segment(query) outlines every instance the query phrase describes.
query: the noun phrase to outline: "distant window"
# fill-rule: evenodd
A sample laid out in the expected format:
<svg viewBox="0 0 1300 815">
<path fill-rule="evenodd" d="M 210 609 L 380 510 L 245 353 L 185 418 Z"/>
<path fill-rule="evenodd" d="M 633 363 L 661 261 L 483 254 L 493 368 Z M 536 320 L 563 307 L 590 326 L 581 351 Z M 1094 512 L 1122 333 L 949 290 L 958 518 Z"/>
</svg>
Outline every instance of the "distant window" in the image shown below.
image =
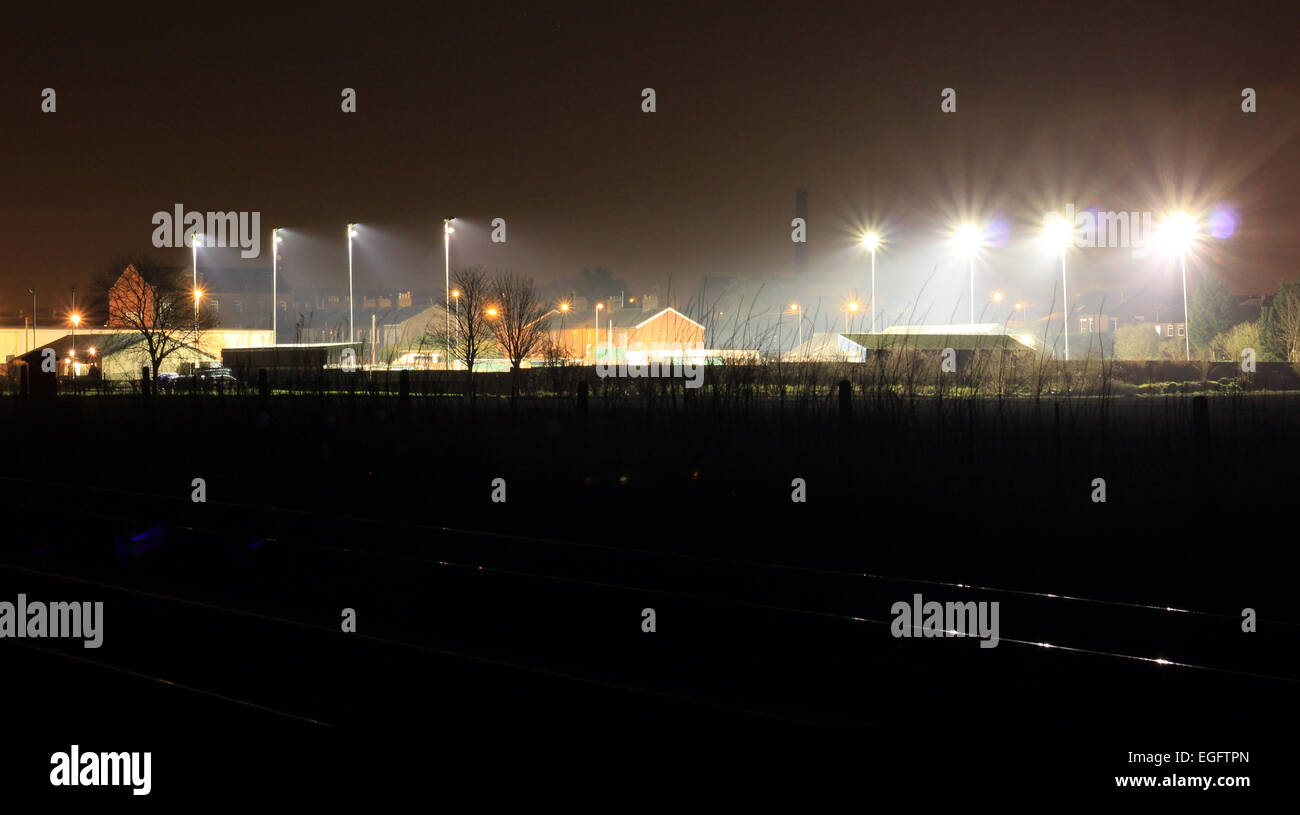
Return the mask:
<svg viewBox="0 0 1300 815">
<path fill-rule="evenodd" d="M 243 304 L 241 300 L 234 301 L 234 306 L 236 313 L 243 314 Z"/>
<path fill-rule="evenodd" d="M 214 298 L 209 301 L 211 311 L 215 313 L 219 311 L 219 300 Z"/>
<path fill-rule="evenodd" d="M 1184 336 L 1184 326 L 1180 324 L 1181 325 L 1178 325 L 1177 335 L 1180 337 Z"/>
<path fill-rule="evenodd" d="M 1173 330 L 1174 328 L 1172 324 L 1168 324 L 1166 328 L 1166 336 L 1172 337 L 1174 334 Z"/>
</svg>

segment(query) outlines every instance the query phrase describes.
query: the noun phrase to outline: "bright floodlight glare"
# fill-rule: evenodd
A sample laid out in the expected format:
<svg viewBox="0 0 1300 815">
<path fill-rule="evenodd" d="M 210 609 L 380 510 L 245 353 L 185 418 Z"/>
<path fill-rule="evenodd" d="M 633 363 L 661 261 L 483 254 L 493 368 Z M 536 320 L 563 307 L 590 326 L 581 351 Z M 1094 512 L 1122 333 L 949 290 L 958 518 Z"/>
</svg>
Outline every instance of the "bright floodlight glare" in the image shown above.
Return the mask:
<svg viewBox="0 0 1300 815">
<path fill-rule="evenodd" d="M 76 314 L 71 315 L 71 320 L 74 326 L 79 326 L 80 321 L 82 315 Z"/>
<path fill-rule="evenodd" d="M 489 308 L 486 310 L 486 314 L 491 317 L 495 317 L 498 312 L 496 308 Z"/>
<path fill-rule="evenodd" d="M 1177 212 L 1166 217 L 1162 223 L 1159 233 L 1161 246 L 1167 251 L 1176 253 L 1185 251 L 1196 241 L 1198 234 L 1198 226 L 1195 219 L 1189 214 L 1185 212 Z"/>
<path fill-rule="evenodd" d="M 359 234 L 355 227 L 356 227 L 356 224 L 348 224 L 348 237 L 357 237 Z"/>
<path fill-rule="evenodd" d="M 568 311 L 570 307 L 568 303 L 563 303 L 559 305 L 562 312 L 566 312 Z"/>
<path fill-rule="evenodd" d="M 603 309 L 605 304 L 601 303 L 596 303 L 596 308 L 598 311 Z"/>
<path fill-rule="evenodd" d="M 869 251 L 874 251 L 880 245 L 880 238 L 875 232 L 868 232 L 863 237 L 862 242 L 865 248 Z"/>
<path fill-rule="evenodd" d="M 194 296 L 196 301 L 202 298 L 203 293 L 200 289 L 196 288 L 194 291 Z"/>
<path fill-rule="evenodd" d="M 204 245 L 202 236 L 198 233 L 194 233 L 192 237 L 192 245 L 196 247 L 201 247 Z"/>
<path fill-rule="evenodd" d="M 790 307 L 791 312 L 797 312 L 799 308 L 799 307 L 797 303 L 792 303 Z"/>
<path fill-rule="evenodd" d="M 848 306 L 850 311 L 856 312 L 859 308 L 859 304 L 855 301 L 851 301 Z"/>
<path fill-rule="evenodd" d="M 962 254 L 972 254 L 982 246 L 983 240 L 982 230 L 976 225 L 969 223 L 964 223 L 957 227 L 953 234 L 953 239 Z"/>
<path fill-rule="evenodd" d="M 1045 217 L 1044 238 L 1051 247 L 1065 249 L 1072 243 L 1073 235 L 1071 225 L 1057 213 L 1051 213 Z"/>
<path fill-rule="evenodd" d="M 1004 299 L 1003 293 L 999 291 L 995 291 L 992 296 L 993 301 L 999 303 Z"/>
</svg>

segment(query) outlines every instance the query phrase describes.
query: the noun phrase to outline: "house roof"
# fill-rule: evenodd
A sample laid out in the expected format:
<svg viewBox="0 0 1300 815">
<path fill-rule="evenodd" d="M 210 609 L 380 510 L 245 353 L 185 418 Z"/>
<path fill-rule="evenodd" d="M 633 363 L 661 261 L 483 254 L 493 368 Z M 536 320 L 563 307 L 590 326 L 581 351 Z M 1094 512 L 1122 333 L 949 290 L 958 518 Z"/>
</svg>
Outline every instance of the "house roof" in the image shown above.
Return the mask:
<svg viewBox="0 0 1300 815">
<path fill-rule="evenodd" d="M 1031 344 L 1023 340 L 1021 332 L 1012 332 L 1000 324 L 991 323 L 987 324 L 960 324 L 948 326 L 898 326 L 876 333 L 845 333 L 838 336 L 862 349 L 883 348 L 897 348 L 931 350 L 951 348 L 955 350 L 981 350 L 998 349 L 1022 351 L 1031 350 Z"/>
<path fill-rule="evenodd" d="M 704 326 L 671 307 L 664 307 L 654 311 L 643 311 L 633 308 L 623 309 L 613 312 L 612 322 L 615 328 L 626 328 L 639 329 L 656 320 L 670 313 L 674 314 L 704 330 Z M 576 316 L 571 312 L 566 316 L 566 324 L 581 327 L 584 320 L 586 325 L 593 326 L 595 320 L 592 310 L 588 309 L 586 313 Z M 602 312 L 600 322 L 602 328 L 607 327 L 611 319 Z"/>
<path fill-rule="evenodd" d="M 208 268 L 199 263 L 198 273 L 201 289 L 214 294 L 261 294 L 270 295 L 272 287 L 271 277 L 272 268 L 250 268 L 242 267 Z M 276 285 L 277 292 L 288 292 L 290 287 L 282 274 Z M 185 267 L 187 272 L 192 273 L 192 267 Z"/>
<path fill-rule="evenodd" d="M 1166 311 L 1171 315 L 1175 309 L 1181 314 L 1182 303 L 1178 298 L 1162 295 L 1147 289 L 1093 289 L 1082 292 L 1073 299 L 1072 307 L 1076 316 L 1089 316 L 1102 314 L 1121 319 L 1129 319 L 1139 315 L 1151 321 L 1157 311 Z"/>
<path fill-rule="evenodd" d="M 443 306 L 426 304 L 409 306 L 367 307 L 358 302 L 352 310 L 355 315 L 358 327 L 369 327 L 371 314 L 375 314 L 375 325 L 380 326 L 401 324 L 426 312 L 429 319 L 443 314 Z M 297 324 L 298 314 L 302 314 L 305 320 L 304 325 L 310 328 L 322 328 L 347 324 L 351 312 L 347 306 L 322 309 L 297 309 L 295 313 L 280 316 L 279 324 L 282 328 L 287 325 L 291 328 Z"/>
<path fill-rule="evenodd" d="M 838 349 L 838 334 L 833 332 L 816 333 L 790 351 L 786 352 L 787 356 L 808 359 L 830 359 L 839 357 L 840 353 Z"/>
<path fill-rule="evenodd" d="M 125 351 L 136 349 L 145 341 L 142 333 L 136 331 L 98 332 L 79 333 L 75 335 L 75 343 L 79 358 L 89 362 L 88 352 L 91 347 L 96 349 L 95 357 L 102 358 Z M 69 333 L 14 358 L 30 362 L 40 357 L 45 349 L 53 349 L 56 353 L 56 357 L 63 357 L 73 346 L 73 335 Z M 181 344 L 181 348 L 191 351 L 195 350 L 190 344 Z M 199 352 L 211 358 L 210 354 Z"/>
</svg>

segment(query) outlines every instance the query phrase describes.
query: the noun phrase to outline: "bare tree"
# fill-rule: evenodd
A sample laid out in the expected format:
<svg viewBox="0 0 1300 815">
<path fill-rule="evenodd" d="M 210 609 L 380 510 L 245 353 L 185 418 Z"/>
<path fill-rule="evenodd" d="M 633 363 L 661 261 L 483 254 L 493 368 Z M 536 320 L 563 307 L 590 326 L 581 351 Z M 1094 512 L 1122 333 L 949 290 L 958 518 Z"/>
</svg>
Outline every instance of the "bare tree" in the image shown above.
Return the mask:
<svg viewBox="0 0 1300 815">
<path fill-rule="evenodd" d="M 444 349 L 450 358 L 464 363 L 466 368 L 471 374 L 477 361 L 493 349 L 493 333 L 490 323 L 490 316 L 487 312 L 494 304 L 486 271 L 480 267 L 457 270 L 452 277 L 453 286 L 458 295 L 454 300 L 451 313 L 453 329 L 451 336 L 446 336 L 446 319 L 444 315 L 435 315 L 426 329 L 425 334 L 433 339 L 432 347 Z"/>
<path fill-rule="evenodd" d="M 492 287 L 496 300 L 493 307 L 498 311 L 489 321 L 497 343 L 511 362 L 512 373 L 521 369 L 522 361 L 539 351 L 547 337 L 549 315 L 555 311 L 547 307 L 537 292 L 532 278 L 509 272 L 498 272 L 494 279 Z"/>
<path fill-rule="evenodd" d="M 197 349 L 203 331 L 215 327 L 215 319 L 209 309 L 198 309 L 196 316 L 195 295 L 184 269 L 162 266 L 150 257 L 139 256 L 114 263 L 97 273 L 92 284 L 92 308 L 103 317 L 105 326 L 133 330 L 140 335 L 151 365 L 153 377 L 158 378 L 161 365 L 180 350 L 188 347 Z"/>
</svg>

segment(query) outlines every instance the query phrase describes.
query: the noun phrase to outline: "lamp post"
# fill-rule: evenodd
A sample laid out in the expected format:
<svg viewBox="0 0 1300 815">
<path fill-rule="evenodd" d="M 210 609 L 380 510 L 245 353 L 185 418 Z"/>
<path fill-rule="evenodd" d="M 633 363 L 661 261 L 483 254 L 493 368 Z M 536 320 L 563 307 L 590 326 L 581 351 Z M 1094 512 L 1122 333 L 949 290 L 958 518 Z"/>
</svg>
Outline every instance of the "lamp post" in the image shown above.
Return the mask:
<svg viewBox="0 0 1300 815">
<path fill-rule="evenodd" d="M 450 223 L 455 217 L 447 217 L 443 219 L 444 229 L 445 291 L 444 308 L 446 315 L 447 326 L 444 337 L 448 337 L 451 333 L 450 322 L 450 311 L 448 307 L 450 303 L 450 239 L 455 230 Z M 446 367 L 449 371 L 450 353 L 447 353 Z"/>
<path fill-rule="evenodd" d="M 356 229 L 357 224 L 353 223 L 348 223 L 346 232 L 347 236 L 348 254 L 349 298 L 349 342 L 355 342 L 354 331 L 353 282 L 353 251 L 352 247 L 353 239 L 359 234 Z"/>
<path fill-rule="evenodd" d="M 593 364 L 595 364 L 597 355 L 597 348 L 599 340 L 599 313 L 604 307 L 604 303 L 597 303 L 595 307 L 595 332 L 592 346 L 593 352 Z"/>
<path fill-rule="evenodd" d="M 1065 345 L 1065 361 L 1069 362 L 1069 340 L 1071 312 L 1068 296 L 1066 256 L 1068 249 L 1073 242 L 1073 225 L 1056 213 L 1049 213 L 1045 218 L 1044 236 L 1051 247 L 1059 250 L 1061 263 Z"/>
<path fill-rule="evenodd" d="M 1199 225 L 1193 216 L 1185 212 L 1175 212 L 1164 219 L 1157 235 L 1157 241 L 1160 248 L 1167 252 L 1177 252 L 1180 260 L 1184 308 L 1185 357 L 1190 361 L 1190 317 L 1188 309 L 1186 270 L 1186 260 L 1187 252 L 1196 245 L 1199 237 Z"/>
<path fill-rule="evenodd" d="M 459 330 L 459 300 L 461 295 L 460 290 L 456 289 L 451 291 L 451 296 L 455 304 L 456 318 L 452 326 L 453 336 L 453 343 L 454 347 L 458 348 Z"/>
<path fill-rule="evenodd" d="M 797 303 L 791 303 L 788 311 L 783 310 L 780 314 L 778 321 L 777 341 L 778 349 L 778 362 L 780 362 L 781 354 L 780 318 L 788 313 L 796 317 L 797 331 L 797 340 L 796 344 L 792 350 L 797 349 L 802 342 L 801 335 L 801 325 L 802 321 L 799 314 L 799 307 Z"/>
<path fill-rule="evenodd" d="M 197 349 L 198 335 L 198 327 L 199 305 L 200 292 L 197 280 L 197 250 L 203 243 L 200 234 L 196 232 L 192 237 L 192 266 L 194 297 L 194 340 Z"/>
<path fill-rule="evenodd" d="M 790 308 L 792 313 L 797 316 L 797 340 L 796 349 L 802 345 L 802 316 L 799 311 L 799 305 L 796 303 L 792 303 Z"/>
<path fill-rule="evenodd" d="M 277 289 L 279 245 L 282 240 L 279 234 L 279 228 L 273 228 L 272 233 L 273 267 L 272 282 L 272 345 L 278 344 L 278 302 Z"/>
<path fill-rule="evenodd" d="M 880 238 L 875 232 L 868 232 L 863 238 L 863 245 L 867 248 L 870 253 L 871 259 L 871 287 L 872 333 L 876 333 L 876 315 L 877 307 L 875 301 L 875 269 L 876 265 L 875 260 L 876 250 L 880 243 Z"/>
<path fill-rule="evenodd" d="M 36 321 L 36 296 L 34 288 L 30 288 L 29 293 L 32 297 L 33 305 L 31 321 L 32 325 L 32 350 L 36 347 L 37 342 Z"/>
<path fill-rule="evenodd" d="M 970 294 L 970 324 L 974 324 L 974 263 L 975 255 L 983 245 L 983 232 L 981 228 L 972 223 L 963 223 L 954 230 L 953 238 L 960 253 L 967 258 L 969 266 Z"/>
<path fill-rule="evenodd" d="M 1190 319 L 1188 305 L 1186 278 L 1186 250 L 1179 251 L 1183 294 L 1184 310 L 1185 319 L 1184 322 L 1185 346 L 1186 359 L 1190 362 Z"/>
<path fill-rule="evenodd" d="M 559 336 L 559 340 L 556 347 L 562 349 L 564 345 L 564 339 L 565 319 L 570 308 L 570 303 L 564 302 L 559 304 L 559 309 L 561 313 L 561 323 Z"/>
<path fill-rule="evenodd" d="M 76 289 L 74 285 L 71 289 L 72 307 L 72 312 L 70 316 L 72 324 L 71 342 L 72 348 L 72 353 L 75 357 L 76 348 L 75 339 L 75 333 L 80 321 L 80 316 L 76 310 Z"/>
</svg>

